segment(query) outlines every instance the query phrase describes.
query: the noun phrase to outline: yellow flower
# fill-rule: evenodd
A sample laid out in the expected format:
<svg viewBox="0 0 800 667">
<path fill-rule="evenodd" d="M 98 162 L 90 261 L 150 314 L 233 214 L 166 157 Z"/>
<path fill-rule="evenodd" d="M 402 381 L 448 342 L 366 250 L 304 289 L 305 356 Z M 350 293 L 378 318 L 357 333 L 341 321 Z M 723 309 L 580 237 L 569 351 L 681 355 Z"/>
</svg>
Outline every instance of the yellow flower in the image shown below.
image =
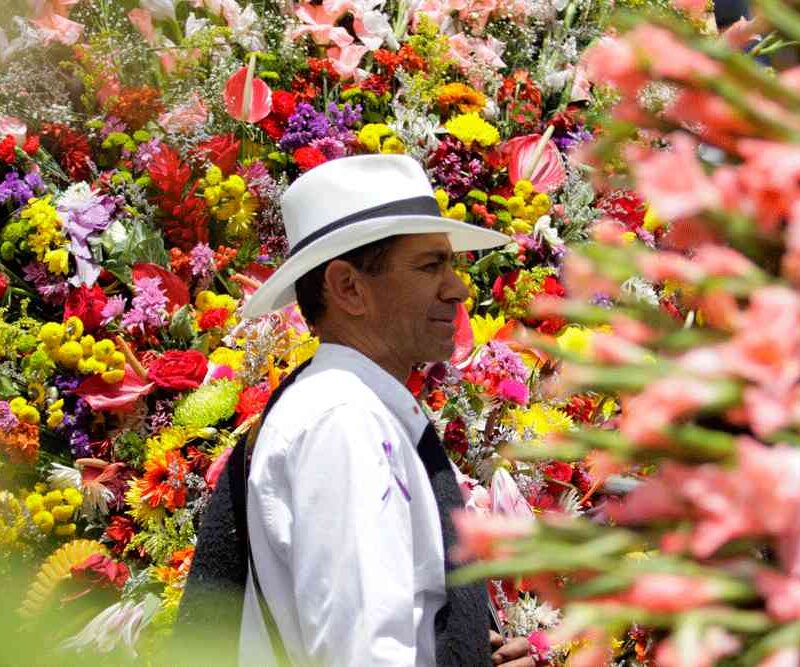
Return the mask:
<svg viewBox="0 0 800 667">
<path fill-rule="evenodd" d="M 35 407 L 30 405 L 27 405 L 21 409 L 18 415 L 19 420 L 27 424 L 40 424 L 40 415 L 38 411 Z"/>
<path fill-rule="evenodd" d="M 56 536 L 64 538 L 68 537 L 72 537 L 76 532 L 76 524 L 74 523 L 65 524 L 57 525 L 53 531 Z"/>
<path fill-rule="evenodd" d="M 467 271 L 459 270 L 455 270 L 455 272 L 467 288 L 469 293 L 469 297 L 465 300 L 464 305 L 467 311 L 471 312 L 474 305 L 474 301 L 477 296 L 478 291 L 474 284 L 470 275 Z"/>
<path fill-rule="evenodd" d="M 81 506 L 83 502 L 83 496 L 78 489 L 73 487 L 68 487 L 70 488 L 65 489 L 63 493 L 65 501 L 74 508 Z"/>
<path fill-rule="evenodd" d="M 386 139 L 381 146 L 380 152 L 384 154 L 401 154 L 405 153 L 405 144 L 397 136 L 393 136 Z"/>
<path fill-rule="evenodd" d="M 648 206 L 644 215 L 643 226 L 646 230 L 652 233 L 664 225 L 663 221 L 661 220 L 652 206 Z"/>
<path fill-rule="evenodd" d="M 525 201 L 523 197 L 514 195 L 507 200 L 507 206 L 509 213 L 513 216 L 517 217 L 521 217 L 525 215 Z"/>
<path fill-rule="evenodd" d="M 447 193 L 444 189 L 439 188 L 434 192 L 434 196 L 439 207 L 440 213 L 444 214 L 447 209 L 449 205 L 449 197 Z"/>
<path fill-rule="evenodd" d="M 237 371 L 242 370 L 245 354 L 243 350 L 233 350 L 224 346 L 216 348 L 209 356 L 209 361 L 215 364 L 229 366 L 232 370 Z"/>
<path fill-rule="evenodd" d="M 468 147 L 475 143 L 477 143 L 483 147 L 489 147 L 499 142 L 500 136 L 497 129 L 474 112 L 460 115 L 453 118 L 446 123 L 445 127 L 448 132 L 463 142 Z"/>
<path fill-rule="evenodd" d="M 506 323 L 504 314 L 500 313 L 496 318 L 490 314 L 483 316 L 477 315 L 471 318 L 470 321 L 474 339 L 474 343 L 476 347 L 488 343 Z"/>
<path fill-rule="evenodd" d="M 75 368 L 83 358 L 83 349 L 79 342 L 75 341 L 67 341 L 60 346 L 56 356 L 59 363 L 68 368 Z"/>
<path fill-rule="evenodd" d="M 44 509 L 44 500 L 43 496 L 39 493 L 34 492 L 28 495 L 25 500 L 25 506 L 33 516 Z"/>
<path fill-rule="evenodd" d="M 47 251 L 45 254 L 44 261 L 47 265 L 49 271 L 54 274 L 59 274 L 63 275 L 68 273 L 69 269 L 69 253 L 64 247 Z"/>
<path fill-rule="evenodd" d="M 38 339 L 44 343 L 49 348 L 57 348 L 61 343 L 64 337 L 65 332 L 62 324 L 54 322 L 46 322 L 40 329 L 38 335 Z"/>
<path fill-rule="evenodd" d="M 57 523 L 65 523 L 69 522 L 73 515 L 75 508 L 70 505 L 62 505 L 55 506 L 52 510 L 52 515 L 56 522 Z"/>
<path fill-rule="evenodd" d="M 45 495 L 44 500 L 44 504 L 47 509 L 51 509 L 57 505 L 61 504 L 63 501 L 63 495 L 62 490 L 56 489 L 50 491 Z"/>
<path fill-rule="evenodd" d="M 551 433 L 557 433 L 569 430 L 574 426 L 572 420 L 566 413 L 559 409 L 542 403 L 533 403 L 527 408 L 517 408 L 509 411 L 508 419 L 517 429 L 521 433 L 527 430 L 533 431 L 535 435 L 541 437 Z"/>
<path fill-rule="evenodd" d="M 64 324 L 64 336 L 70 340 L 77 341 L 82 337 L 84 330 L 84 326 L 82 320 L 76 316 L 70 316 Z"/>
<path fill-rule="evenodd" d="M 127 512 L 139 525 L 145 525 L 152 521 L 159 522 L 164 518 L 166 513 L 164 508 L 160 505 L 155 508 L 151 507 L 147 501 L 142 500 L 142 495 L 143 489 L 137 482 L 138 480 L 134 479 L 129 482 L 129 488 L 125 495 L 125 501 L 131 509 Z"/>
<path fill-rule="evenodd" d="M 621 237 L 624 245 L 629 245 L 635 242 L 638 238 L 634 231 L 626 231 L 622 233 Z"/>
<path fill-rule="evenodd" d="M 445 112 L 449 111 L 451 107 L 456 107 L 461 113 L 476 112 L 482 111 L 486 104 L 486 98 L 483 94 L 468 86 L 462 83 L 450 83 L 441 86 L 436 90 L 437 98 L 437 104 L 444 109 Z"/>
<path fill-rule="evenodd" d="M 223 179 L 223 174 L 220 168 L 216 165 L 212 165 L 207 169 L 205 177 L 205 182 L 210 186 L 218 185 Z"/>
<path fill-rule="evenodd" d="M 368 123 L 362 127 L 357 136 L 360 143 L 370 152 L 380 152 L 383 138 L 393 136 L 394 132 L 387 125 L 380 123 Z"/>
<path fill-rule="evenodd" d="M 114 344 L 110 339 L 105 339 L 93 344 L 92 349 L 92 355 L 97 359 L 102 362 L 108 363 L 116 349 Z"/>
<path fill-rule="evenodd" d="M 463 203 L 459 202 L 442 214 L 447 218 L 461 221 L 465 221 L 467 212 L 466 207 Z"/>
<path fill-rule="evenodd" d="M 101 377 L 104 382 L 108 384 L 115 384 L 119 382 L 123 379 L 125 375 L 125 371 L 120 369 L 106 371 L 101 373 Z"/>
<path fill-rule="evenodd" d="M 592 330 L 569 324 L 557 338 L 557 343 L 560 349 L 566 352 L 574 354 L 587 359 L 591 351 L 592 340 L 594 333 Z"/>
<path fill-rule="evenodd" d="M 52 513 L 46 510 L 42 510 L 33 515 L 32 520 L 39 530 L 45 534 L 49 534 L 53 528 L 55 521 Z"/>
</svg>

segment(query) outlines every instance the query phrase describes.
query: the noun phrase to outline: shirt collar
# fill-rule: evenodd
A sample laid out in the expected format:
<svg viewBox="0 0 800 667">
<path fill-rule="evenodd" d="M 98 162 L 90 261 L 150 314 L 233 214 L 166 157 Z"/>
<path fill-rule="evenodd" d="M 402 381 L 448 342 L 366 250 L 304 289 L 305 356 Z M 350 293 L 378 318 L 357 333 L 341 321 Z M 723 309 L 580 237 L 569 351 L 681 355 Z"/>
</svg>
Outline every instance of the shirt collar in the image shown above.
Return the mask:
<svg viewBox="0 0 800 667">
<path fill-rule="evenodd" d="M 412 442 L 418 443 L 429 423 L 427 418 L 416 400 L 406 387 L 390 374 L 366 356 L 353 348 L 331 343 L 321 343 L 317 350 L 312 361 L 313 369 L 340 368 L 353 372 L 364 384 L 368 386 L 398 419 L 407 431 Z"/>
</svg>

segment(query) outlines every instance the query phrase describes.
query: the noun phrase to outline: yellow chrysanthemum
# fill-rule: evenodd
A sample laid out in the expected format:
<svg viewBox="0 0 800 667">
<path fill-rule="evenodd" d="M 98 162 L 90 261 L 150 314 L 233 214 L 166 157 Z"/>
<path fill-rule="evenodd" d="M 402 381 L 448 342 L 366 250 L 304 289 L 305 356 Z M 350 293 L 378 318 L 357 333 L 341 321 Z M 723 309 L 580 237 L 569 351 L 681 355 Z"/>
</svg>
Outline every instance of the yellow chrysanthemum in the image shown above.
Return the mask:
<svg viewBox="0 0 800 667">
<path fill-rule="evenodd" d="M 314 356 L 320 343 L 319 339 L 308 332 L 304 332 L 301 336 L 296 337 L 291 348 L 286 357 L 286 360 L 291 368 L 298 366 Z"/>
<path fill-rule="evenodd" d="M 214 350 L 209 356 L 209 361 L 215 364 L 228 366 L 235 371 L 241 370 L 243 366 L 245 354 L 243 350 L 235 350 L 222 346 Z"/>
<path fill-rule="evenodd" d="M 455 82 L 443 85 L 438 88 L 436 92 L 436 99 L 437 103 L 446 112 L 453 108 L 455 108 L 462 113 L 479 112 L 486 106 L 486 97 L 480 92 L 462 83 Z"/>
<path fill-rule="evenodd" d="M 568 325 L 556 339 L 559 348 L 565 352 L 580 356 L 588 359 L 591 351 L 592 341 L 594 334 L 593 330 L 573 325 Z"/>
<path fill-rule="evenodd" d="M 488 343 L 506 323 L 504 314 L 502 313 L 495 317 L 488 313 L 484 316 L 477 315 L 470 318 L 470 324 L 472 329 L 474 340 L 475 347 Z"/>
<path fill-rule="evenodd" d="M 83 562 L 90 556 L 96 554 L 109 555 L 107 549 L 97 541 L 80 539 L 72 541 L 62 546 L 49 556 L 41 567 L 20 608 L 20 614 L 25 617 L 30 618 L 41 612 L 47 604 L 59 583 L 71 576 L 71 568 Z"/>
<path fill-rule="evenodd" d="M 140 480 L 135 479 L 130 481 L 128 490 L 125 494 L 125 501 L 131 508 L 127 513 L 140 525 L 146 525 L 150 522 L 161 522 L 166 514 L 165 509 L 161 506 L 154 508 L 142 499 L 142 488 L 138 483 Z"/>
<path fill-rule="evenodd" d="M 357 135 L 358 140 L 368 151 L 376 153 L 381 151 L 382 145 L 385 138 L 391 137 L 395 134 L 390 127 L 382 123 L 368 123 L 361 128 Z"/>
<path fill-rule="evenodd" d="M 500 138 L 499 132 L 495 127 L 473 112 L 459 115 L 448 121 L 445 125 L 447 131 L 468 146 L 476 143 L 483 147 L 489 147 L 499 142 Z"/>
<path fill-rule="evenodd" d="M 661 228 L 664 224 L 663 220 L 656 213 L 652 206 L 648 206 L 644 215 L 643 226 L 646 230 L 652 233 Z"/>
<path fill-rule="evenodd" d="M 569 415 L 557 408 L 541 403 L 533 403 L 527 408 L 517 408 L 509 411 L 507 419 L 520 433 L 530 429 L 539 437 L 552 433 L 558 433 L 570 430 L 574 425 Z"/>
</svg>

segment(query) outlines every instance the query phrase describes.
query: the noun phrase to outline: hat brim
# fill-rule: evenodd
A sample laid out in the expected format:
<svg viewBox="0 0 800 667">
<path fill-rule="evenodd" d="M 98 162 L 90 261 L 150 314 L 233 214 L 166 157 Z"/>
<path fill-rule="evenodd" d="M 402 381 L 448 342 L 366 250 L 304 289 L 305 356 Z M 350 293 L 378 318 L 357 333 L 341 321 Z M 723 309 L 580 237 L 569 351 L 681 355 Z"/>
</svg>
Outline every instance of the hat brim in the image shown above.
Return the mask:
<svg viewBox="0 0 800 667">
<path fill-rule="evenodd" d="M 246 318 L 255 318 L 288 305 L 296 300 L 294 285 L 296 281 L 309 271 L 325 262 L 357 248 L 391 236 L 417 234 L 447 234 L 453 251 L 482 250 L 504 245 L 511 240 L 507 235 L 467 223 L 436 216 L 392 216 L 381 218 L 374 218 L 340 228 L 311 243 L 283 263 L 250 297 L 245 304 L 243 313 Z"/>
</svg>

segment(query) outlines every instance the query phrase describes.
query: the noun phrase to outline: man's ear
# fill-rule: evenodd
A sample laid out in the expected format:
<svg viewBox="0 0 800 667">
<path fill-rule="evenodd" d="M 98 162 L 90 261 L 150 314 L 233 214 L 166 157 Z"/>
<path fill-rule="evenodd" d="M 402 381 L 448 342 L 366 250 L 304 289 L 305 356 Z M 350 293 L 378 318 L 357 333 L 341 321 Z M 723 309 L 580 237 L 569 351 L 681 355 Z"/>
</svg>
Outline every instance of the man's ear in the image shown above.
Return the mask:
<svg viewBox="0 0 800 667">
<path fill-rule="evenodd" d="M 365 314 L 366 310 L 365 287 L 363 277 L 354 266 L 347 262 L 339 259 L 330 261 L 325 271 L 324 286 L 327 303 L 340 309 L 349 315 L 355 317 L 359 317 Z"/>
</svg>

